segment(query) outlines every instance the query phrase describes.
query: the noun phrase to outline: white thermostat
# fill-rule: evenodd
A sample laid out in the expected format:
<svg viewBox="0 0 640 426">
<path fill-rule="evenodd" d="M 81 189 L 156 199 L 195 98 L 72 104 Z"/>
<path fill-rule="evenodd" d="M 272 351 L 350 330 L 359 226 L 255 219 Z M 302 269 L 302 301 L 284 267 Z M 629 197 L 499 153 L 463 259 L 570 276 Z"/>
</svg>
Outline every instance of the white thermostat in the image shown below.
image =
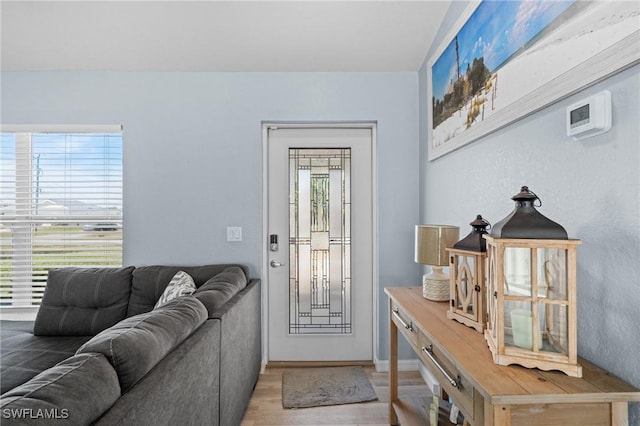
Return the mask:
<svg viewBox="0 0 640 426">
<path fill-rule="evenodd" d="M 608 91 L 603 91 L 567 107 L 566 117 L 567 135 L 572 137 L 577 140 L 593 136 L 606 132 L 610 129 L 612 124 L 611 103 L 611 93 Z"/>
</svg>

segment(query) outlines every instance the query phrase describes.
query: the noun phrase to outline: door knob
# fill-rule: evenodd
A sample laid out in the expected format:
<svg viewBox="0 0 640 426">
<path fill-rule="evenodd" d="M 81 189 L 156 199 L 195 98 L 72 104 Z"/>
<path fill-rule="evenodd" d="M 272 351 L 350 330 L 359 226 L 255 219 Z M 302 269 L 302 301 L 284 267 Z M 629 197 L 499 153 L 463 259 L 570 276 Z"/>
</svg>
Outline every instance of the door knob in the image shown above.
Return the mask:
<svg viewBox="0 0 640 426">
<path fill-rule="evenodd" d="M 280 263 L 279 261 L 275 260 L 271 260 L 270 262 L 270 266 L 273 268 L 277 268 L 285 265 Z"/>
</svg>

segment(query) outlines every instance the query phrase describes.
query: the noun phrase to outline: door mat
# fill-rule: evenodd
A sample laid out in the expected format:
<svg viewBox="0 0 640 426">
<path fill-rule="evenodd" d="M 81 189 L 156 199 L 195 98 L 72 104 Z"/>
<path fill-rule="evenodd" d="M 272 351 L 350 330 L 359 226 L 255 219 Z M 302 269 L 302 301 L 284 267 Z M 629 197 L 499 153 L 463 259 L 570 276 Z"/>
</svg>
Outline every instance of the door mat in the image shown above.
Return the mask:
<svg viewBox="0 0 640 426">
<path fill-rule="evenodd" d="M 282 381 L 282 399 L 284 408 L 301 408 L 321 406 L 347 404 L 377 400 L 377 396 L 362 366 L 348 366 L 346 367 L 293 368 L 284 370 Z"/>
</svg>

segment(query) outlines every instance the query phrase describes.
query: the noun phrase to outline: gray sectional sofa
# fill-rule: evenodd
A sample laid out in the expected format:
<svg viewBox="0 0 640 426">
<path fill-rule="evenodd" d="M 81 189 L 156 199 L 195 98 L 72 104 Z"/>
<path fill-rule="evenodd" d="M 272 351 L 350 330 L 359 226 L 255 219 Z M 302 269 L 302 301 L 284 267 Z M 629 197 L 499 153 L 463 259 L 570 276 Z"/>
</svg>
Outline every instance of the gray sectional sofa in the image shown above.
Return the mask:
<svg viewBox="0 0 640 426">
<path fill-rule="evenodd" d="M 202 266 L 156 266 L 88 269 L 68 268 L 50 271 L 46 290 L 35 322 L 2 321 L 0 325 L 1 373 L 0 422 L 4 425 L 32 424 L 37 425 L 216 425 L 231 426 L 240 424 L 261 369 L 261 297 L 260 280 L 248 278 L 248 269 L 241 265 L 206 265 Z M 177 271 L 186 271 L 198 287 L 193 295 L 179 297 L 158 308 L 153 307 Z"/>
</svg>

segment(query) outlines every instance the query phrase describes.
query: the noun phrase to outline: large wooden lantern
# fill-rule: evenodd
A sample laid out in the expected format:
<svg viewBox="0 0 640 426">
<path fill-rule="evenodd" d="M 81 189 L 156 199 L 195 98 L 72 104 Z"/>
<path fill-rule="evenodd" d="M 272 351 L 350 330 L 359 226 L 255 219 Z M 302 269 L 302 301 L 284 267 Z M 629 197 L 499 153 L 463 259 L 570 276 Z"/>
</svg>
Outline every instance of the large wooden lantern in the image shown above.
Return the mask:
<svg viewBox="0 0 640 426">
<path fill-rule="evenodd" d="M 490 233 L 482 237 L 486 238 L 488 262 L 487 297 L 487 322 L 484 334 L 495 363 L 501 365 L 518 364 L 528 368 L 538 368 L 544 370 L 558 370 L 574 377 L 582 377 L 582 368 L 577 362 L 576 249 L 582 241 L 568 239 L 565 229 L 538 212 L 533 204 L 540 199 L 525 186 L 512 198 L 516 203 L 516 208 L 509 216 L 494 225 Z"/>
<path fill-rule="evenodd" d="M 485 325 L 486 299 L 486 241 L 483 237 L 489 224 L 481 215 L 477 215 L 476 219 L 469 224 L 473 227 L 471 233 L 448 249 L 450 265 L 450 304 L 447 317 L 473 328 L 482 333 Z"/>
</svg>

